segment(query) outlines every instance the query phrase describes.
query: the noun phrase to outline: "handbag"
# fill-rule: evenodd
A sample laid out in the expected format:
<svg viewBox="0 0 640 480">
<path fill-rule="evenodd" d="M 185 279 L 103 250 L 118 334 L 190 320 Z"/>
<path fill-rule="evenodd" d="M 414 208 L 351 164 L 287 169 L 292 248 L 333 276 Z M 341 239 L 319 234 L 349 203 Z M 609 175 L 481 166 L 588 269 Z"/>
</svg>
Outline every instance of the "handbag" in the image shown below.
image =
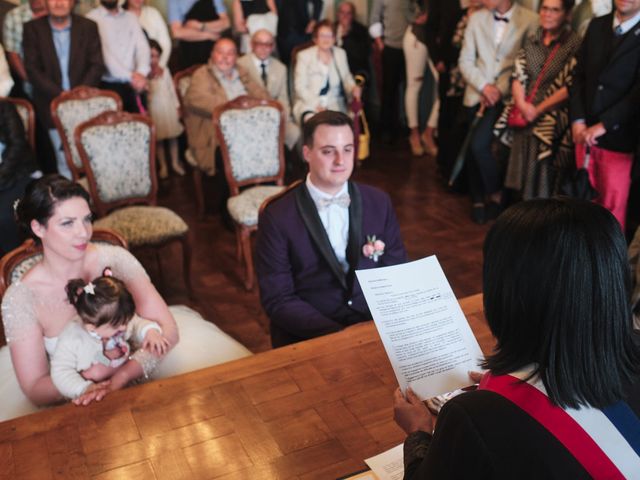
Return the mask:
<svg viewBox="0 0 640 480">
<path fill-rule="evenodd" d="M 370 154 L 370 132 L 367 120 L 363 109 L 360 109 L 358 116 L 358 120 L 361 125 L 361 129 L 359 133 L 358 144 L 358 156 L 357 160 L 362 161 L 368 158 Z"/>
<path fill-rule="evenodd" d="M 520 109 L 513 103 L 507 118 L 507 127 L 514 129 L 521 129 L 526 127 L 529 122 L 524 117 Z M 529 94 L 525 99 L 528 104 L 534 99 L 541 81 L 544 76 L 544 74 L 560 46 L 558 42 L 547 58 Z"/>
</svg>

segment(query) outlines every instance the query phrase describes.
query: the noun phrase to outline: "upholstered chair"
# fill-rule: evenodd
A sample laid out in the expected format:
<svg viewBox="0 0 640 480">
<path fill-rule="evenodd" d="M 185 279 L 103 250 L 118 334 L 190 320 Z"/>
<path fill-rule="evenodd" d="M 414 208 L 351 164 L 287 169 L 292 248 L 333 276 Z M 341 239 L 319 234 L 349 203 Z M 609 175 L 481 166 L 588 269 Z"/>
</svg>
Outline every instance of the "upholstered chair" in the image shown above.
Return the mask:
<svg viewBox="0 0 640 480">
<path fill-rule="evenodd" d="M 257 229 L 258 211 L 265 199 L 282 191 L 284 182 L 284 130 L 285 122 L 283 109 L 278 101 L 257 99 L 246 96 L 241 96 L 219 107 L 214 111 L 213 120 L 222 155 L 226 179 L 229 185 L 230 197 L 227 202 L 227 207 L 236 229 L 238 257 L 244 263 L 245 271 L 244 283 L 247 290 L 251 290 L 254 282 L 254 270 L 250 239 L 251 233 Z"/>
<path fill-rule="evenodd" d="M 125 238 L 131 250 L 146 247 L 159 248 L 169 243 L 180 242 L 182 246 L 184 280 L 190 294 L 192 293 L 190 277 L 191 245 L 189 229 L 184 220 L 170 209 L 157 206 L 157 181 L 155 165 L 155 129 L 151 120 L 147 116 L 122 112 L 105 112 L 97 117 L 79 125 L 75 132 L 75 143 L 87 177 L 93 206 L 98 218 L 94 223 L 96 227 L 115 230 Z"/>
<path fill-rule="evenodd" d="M 78 181 L 84 176 L 82 163 L 74 141 L 74 133 L 78 125 L 97 116 L 106 111 L 122 111 L 122 101 L 116 93 L 85 86 L 80 86 L 62 93 L 51 102 L 51 113 L 53 122 L 61 138 L 66 160 L 74 180 Z M 86 182 L 81 182 L 85 186 Z"/>
</svg>

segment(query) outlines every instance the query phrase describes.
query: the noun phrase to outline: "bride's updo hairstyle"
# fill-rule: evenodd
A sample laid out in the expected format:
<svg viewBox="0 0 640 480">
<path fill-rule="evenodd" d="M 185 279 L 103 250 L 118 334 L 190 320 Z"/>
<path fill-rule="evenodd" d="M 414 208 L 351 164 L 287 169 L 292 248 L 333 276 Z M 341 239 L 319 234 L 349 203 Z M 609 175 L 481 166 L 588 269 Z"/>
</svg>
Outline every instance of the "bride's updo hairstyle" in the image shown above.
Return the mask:
<svg viewBox="0 0 640 480">
<path fill-rule="evenodd" d="M 58 174 L 50 174 L 33 181 L 26 187 L 24 197 L 14 206 L 16 219 L 22 233 L 25 237 L 29 236 L 39 243 L 39 238 L 33 234 L 30 225 L 32 220 L 35 220 L 42 225 L 46 225 L 48 221 L 54 213 L 58 203 L 72 198 L 79 197 L 85 199 L 89 204 L 90 198 L 88 192 L 80 185 Z"/>
</svg>

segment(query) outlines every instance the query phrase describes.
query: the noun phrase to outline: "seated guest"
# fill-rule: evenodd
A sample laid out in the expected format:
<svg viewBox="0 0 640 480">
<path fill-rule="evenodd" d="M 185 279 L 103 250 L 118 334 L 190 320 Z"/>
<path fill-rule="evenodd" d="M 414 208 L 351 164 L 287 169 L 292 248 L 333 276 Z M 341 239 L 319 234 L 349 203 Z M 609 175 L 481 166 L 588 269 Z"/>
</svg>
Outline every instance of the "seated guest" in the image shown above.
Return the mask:
<svg viewBox="0 0 640 480">
<path fill-rule="evenodd" d="M 14 84 L 5 55 L 4 51 L 0 43 L 0 96 L 8 96 Z"/>
<path fill-rule="evenodd" d="M 136 113 L 143 111 L 140 104 L 144 102 L 144 95 L 147 89 L 147 76 L 150 70 L 150 51 L 147 39 L 135 15 L 122 9 L 118 4 L 118 0 L 100 0 L 100 6 L 89 12 L 86 16 L 97 23 L 100 36 L 105 67 L 106 71 L 102 78 L 102 87 L 116 92 L 122 99 L 124 111 Z"/>
<path fill-rule="evenodd" d="M 328 110 L 340 111 L 346 113 L 348 102 L 352 99 L 360 100 L 361 88 L 356 85 L 350 71 L 345 51 L 341 48 L 335 46 L 335 36 L 331 23 L 326 19 L 316 25 L 313 32 L 313 40 L 315 45 L 299 52 L 296 61 L 294 76 L 294 83 L 295 99 L 293 109 L 294 118 L 301 123 L 309 116 L 321 111 Z"/>
<path fill-rule="evenodd" d="M 284 109 L 287 120 L 285 130 L 285 143 L 290 150 L 294 148 L 300 136 L 300 128 L 291 120 L 288 86 L 287 67 L 271 55 L 275 45 L 275 39 L 269 31 L 263 29 L 256 32 L 251 39 L 251 53 L 245 55 L 238 59 L 238 65 L 242 66 L 253 78 L 257 82 L 261 82 L 268 91 L 272 99 L 278 100 Z"/>
<path fill-rule="evenodd" d="M 27 140 L 21 118 L 13 104 L 5 100 L 0 100 L 0 232 L 0 255 L 6 253 L 20 245 L 20 240 L 13 210 L 14 201 L 23 195 L 25 186 L 31 179 L 31 174 L 37 170 L 35 159 Z"/>
<path fill-rule="evenodd" d="M 217 141 L 212 122 L 212 115 L 215 108 L 242 95 L 246 95 L 263 99 L 269 99 L 269 94 L 265 88 L 255 80 L 251 76 L 243 67 L 236 65 L 237 55 L 237 49 L 235 44 L 231 39 L 223 38 L 216 43 L 211 52 L 211 56 L 208 64 L 197 69 L 193 74 L 191 83 L 184 100 L 185 110 L 185 124 L 190 150 L 198 168 L 210 175 L 215 174 L 215 164 L 214 157 Z"/>
<path fill-rule="evenodd" d="M 568 117 L 568 86 L 571 82 L 575 60 L 575 54 L 580 45 L 581 38 L 572 31 L 568 23 L 575 0 L 543 0 L 540 9 L 540 26 L 534 34 L 526 39 L 523 48 L 516 58 L 512 90 L 513 104 L 508 104 L 496 125 L 496 133 L 508 126 L 508 117 L 514 106 L 528 125 L 513 130 L 505 186 L 518 192 L 522 199 L 547 198 L 558 193 L 559 187 L 566 176 L 575 171 L 573 147 Z"/>
<path fill-rule="evenodd" d="M 25 65 L 29 80 L 33 87 L 33 100 L 37 116 L 48 131 L 55 151 L 58 172 L 66 177 L 71 179 L 71 174 L 66 162 L 60 137 L 52 122 L 50 110 L 50 102 L 61 93 L 81 85 L 98 87 L 104 70 L 100 38 L 96 24 L 92 21 L 71 13 L 73 0 L 46 0 L 49 15 L 28 22 L 24 26 L 24 45 Z"/>
<path fill-rule="evenodd" d="M 573 140 L 576 146 L 576 165 L 581 168 L 588 151 L 590 155 L 590 162 L 588 166 L 590 182 L 600 194 L 594 200 L 609 209 L 616 217 L 624 230 L 634 152 L 640 131 L 640 120 L 637 113 L 637 106 L 640 102 L 640 7 L 640 1 L 615 0 L 615 12 L 602 17 L 594 18 L 589 25 L 578 53 L 574 81 L 570 88 L 570 110 Z"/>
<path fill-rule="evenodd" d="M 408 434 L 404 447 L 405 479 L 517 478 L 574 479 L 636 478 L 640 469 L 638 434 L 640 430 L 640 339 L 632 330 L 626 243 L 616 219 L 603 208 L 593 203 L 568 199 L 545 199 L 519 203 L 501 214 L 485 240 L 483 285 L 485 316 L 497 343 L 496 349 L 483 364 L 489 371 L 482 377 L 478 390 L 461 394 L 446 403 L 436 419 L 410 389 L 404 397 L 399 388 L 395 395 L 395 420 Z"/>
<path fill-rule="evenodd" d="M 223 0 L 168 0 L 168 19 L 172 37 L 179 42 L 179 52 L 178 59 L 181 70 L 197 64 L 206 63 L 214 43 L 230 27 L 230 23 Z"/>
<path fill-rule="evenodd" d="M 353 125 L 348 116 L 340 112 L 325 111 L 312 116 L 303 126 L 303 155 L 309 166 L 309 173 L 305 182 L 270 204 L 260 215 L 256 246 L 256 266 L 262 304 L 270 319 L 272 344 L 277 347 L 338 331 L 353 324 L 372 319 L 354 270 L 404 263 L 407 258 L 396 217 L 389 196 L 373 187 L 349 182 L 354 162 L 354 144 Z"/>
<path fill-rule="evenodd" d="M 27 22 L 48 14 L 44 0 L 31 0 L 14 8 L 6 14 L 3 24 L 2 36 L 7 57 L 7 60 L 18 83 L 21 84 L 21 93 L 31 96 L 32 91 L 27 79 L 27 75 L 24 63 L 23 38 L 23 26 Z"/>
<path fill-rule="evenodd" d="M 337 11 L 337 21 L 335 25 L 336 35 L 336 45 L 345 50 L 350 70 L 355 75 L 361 75 L 369 79 L 370 71 L 371 39 L 367 27 L 355 20 L 356 10 L 355 6 L 351 1 L 347 1 L 340 4 Z"/>
</svg>

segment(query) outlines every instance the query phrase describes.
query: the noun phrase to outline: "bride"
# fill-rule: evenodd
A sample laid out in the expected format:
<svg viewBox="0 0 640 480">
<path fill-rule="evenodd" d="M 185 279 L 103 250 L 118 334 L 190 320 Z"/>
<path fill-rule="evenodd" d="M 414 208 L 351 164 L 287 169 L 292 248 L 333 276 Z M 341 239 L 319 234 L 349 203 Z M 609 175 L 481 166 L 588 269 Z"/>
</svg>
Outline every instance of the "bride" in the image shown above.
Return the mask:
<svg viewBox="0 0 640 480">
<path fill-rule="evenodd" d="M 92 216 L 87 192 L 80 186 L 58 175 L 48 175 L 28 185 L 24 198 L 17 204 L 16 212 L 19 223 L 43 247 L 43 258 L 25 274 L 23 278 L 11 284 L 2 300 L 2 316 L 8 346 L 0 348 L 0 421 L 36 411 L 38 407 L 53 404 L 63 399 L 52 383 L 49 371 L 49 358 L 55 349 L 57 337 L 76 314 L 74 307 L 66 301 L 65 286 L 71 278 L 82 278 L 87 281 L 100 275 L 107 266 L 111 269 L 114 276 L 122 279 L 134 297 L 137 315 L 160 323 L 164 335 L 171 343 L 172 350 L 161 360 L 150 354 L 135 359 L 140 363 L 131 372 L 130 381 L 151 370 L 150 378 L 163 378 L 250 355 L 247 349 L 187 307 L 168 307 L 152 284 L 140 263 L 126 250 L 120 247 L 88 243 L 92 234 Z M 104 397 L 109 392 L 109 386 L 82 396 L 77 403 L 86 404 Z"/>
</svg>

